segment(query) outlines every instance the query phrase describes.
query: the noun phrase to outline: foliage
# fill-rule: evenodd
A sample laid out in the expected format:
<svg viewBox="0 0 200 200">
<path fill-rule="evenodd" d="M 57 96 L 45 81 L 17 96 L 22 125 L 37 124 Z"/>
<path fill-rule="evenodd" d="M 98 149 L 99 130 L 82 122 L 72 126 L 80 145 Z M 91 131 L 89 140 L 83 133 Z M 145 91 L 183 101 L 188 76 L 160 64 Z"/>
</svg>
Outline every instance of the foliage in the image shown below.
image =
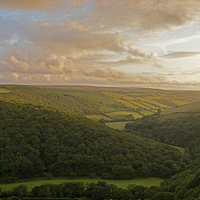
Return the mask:
<svg viewBox="0 0 200 200">
<path fill-rule="evenodd" d="M 165 143 L 180 146 L 185 148 L 184 154 L 182 160 L 186 162 L 187 165 L 182 165 L 183 172 L 180 172 L 180 167 L 170 159 L 163 162 L 162 166 L 159 171 L 163 178 L 169 178 L 171 175 L 176 174 L 169 179 L 161 188 L 161 191 L 154 196 L 151 200 L 163 199 L 167 199 L 184 200 L 195 199 L 199 198 L 200 190 L 200 170 L 199 172 L 200 164 L 199 160 L 200 158 L 200 124 L 198 116 L 193 116 L 189 118 L 184 118 L 177 120 L 168 119 L 168 120 L 161 122 L 151 117 L 136 121 L 136 122 L 126 124 L 127 131 L 135 135 L 139 135 L 143 137 L 150 138 Z M 155 173 L 158 169 L 154 163 Z"/>
<path fill-rule="evenodd" d="M 181 147 L 186 148 L 186 150 L 184 156 L 185 161 L 189 163 L 190 162 L 188 159 L 192 160 L 188 156 L 187 152 L 192 155 L 192 159 L 199 159 L 200 157 L 200 150 L 199 146 L 200 142 L 200 123 L 198 117 L 198 116 L 196 117 L 183 118 L 179 120 L 175 120 L 169 119 L 165 121 L 161 122 L 160 121 L 156 121 L 151 118 L 150 117 L 145 119 L 139 120 L 135 122 L 126 124 L 125 127 L 128 130 L 126 131 L 139 136 L 140 136 L 153 139 L 159 142 L 160 142 Z"/>
<path fill-rule="evenodd" d="M 15 101 L 20 101 L 26 103 L 35 103 L 43 105 L 51 106 L 64 109 L 82 114 L 84 114 L 88 115 L 100 113 L 99 108 L 100 106 L 94 101 L 90 99 L 84 97 L 74 96 L 66 94 L 60 94 L 50 93 L 35 91 L 16 91 L 5 94 L 0 94 L 0 99 L 11 99 Z"/>
<path fill-rule="evenodd" d="M 0 101 L 0 166 L 0 177 L 9 177 L 28 178 L 37 175 L 42 175 L 44 172 L 51 173 L 55 176 L 68 176 L 75 173 L 79 176 L 88 176 L 94 173 L 99 176 L 104 173 L 108 173 L 116 178 L 130 178 L 140 175 L 140 168 L 145 165 L 149 170 L 149 177 L 155 173 L 149 168 L 153 162 L 158 164 L 158 170 L 161 170 L 165 160 L 173 160 L 176 165 L 181 169 L 181 163 L 179 159 L 180 155 L 178 151 L 169 147 L 153 141 L 144 139 L 124 132 L 115 130 L 87 118 L 67 112 L 45 107 L 40 105 L 26 104 L 22 104 L 15 102 Z M 113 174 L 113 166 L 119 166 L 122 173 L 119 177 Z M 162 177 L 162 172 L 155 175 Z M 171 177 L 169 172 L 166 177 Z M 131 176 L 125 175 L 130 172 Z"/>
</svg>

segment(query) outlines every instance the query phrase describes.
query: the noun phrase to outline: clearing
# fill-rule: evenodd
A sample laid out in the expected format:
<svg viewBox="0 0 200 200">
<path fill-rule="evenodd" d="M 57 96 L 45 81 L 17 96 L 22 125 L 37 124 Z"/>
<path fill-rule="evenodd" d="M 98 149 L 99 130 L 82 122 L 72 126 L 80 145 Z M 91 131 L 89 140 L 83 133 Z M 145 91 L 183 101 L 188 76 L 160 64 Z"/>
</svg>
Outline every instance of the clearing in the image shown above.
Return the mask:
<svg viewBox="0 0 200 200">
<path fill-rule="evenodd" d="M 126 123 L 131 122 L 133 121 L 126 121 L 124 122 L 111 122 L 105 123 L 106 125 L 110 127 L 115 129 L 124 130 L 124 127 Z"/>
<path fill-rule="evenodd" d="M 147 178 L 141 178 L 125 180 L 118 180 L 108 179 L 110 180 L 100 179 L 81 178 L 71 179 L 59 179 L 43 180 L 39 180 L 24 182 L 13 183 L 5 184 L 0 184 L 0 189 L 1 187 L 3 192 L 4 191 L 10 190 L 15 187 L 21 184 L 24 184 L 28 186 L 28 191 L 31 191 L 32 188 L 36 186 L 38 186 L 49 183 L 56 184 L 58 184 L 66 182 L 80 182 L 89 183 L 93 182 L 96 183 L 99 181 L 104 181 L 108 183 L 109 184 L 114 184 L 119 187 L 125 188 L 130 184 L 142 185 L 146 187 L 155 186 L 159 186 L 160 184 L 163 180 L 159 178 L 154 177 L 151 177 Z"/>
</svg>

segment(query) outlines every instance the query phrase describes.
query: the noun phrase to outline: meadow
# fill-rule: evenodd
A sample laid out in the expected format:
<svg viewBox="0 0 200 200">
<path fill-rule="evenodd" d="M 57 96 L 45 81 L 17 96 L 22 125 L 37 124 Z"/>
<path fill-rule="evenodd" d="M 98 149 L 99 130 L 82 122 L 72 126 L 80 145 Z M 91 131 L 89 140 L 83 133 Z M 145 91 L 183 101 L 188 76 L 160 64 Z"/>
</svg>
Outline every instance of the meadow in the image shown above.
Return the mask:
<svg viewBox="0 0 200 200">
<path fill-rule="evenodd" d="M 16 187 L 21 184 L 26 184 L 28 187 L 28 191 L 31 191 L 33 187 L 38 186 L 45 184 L 51 183 L 54 184 L 58 184 L 66 182 L 80 182 L 89 183 L 93 182 L 96 183 L 99 181 L 104 181 L 108 183 L 109 184 L 114 184 L 119 187 L 123 188 L 127 188 L 128 185 L 133 184 L 138 185 L 142 185 L 146 187 L 155 186 L 159 186 L 163 179 L 158 178 L 154 177 L 150 177 L 148 178 L 141 178 L 125 180 L 115 180 L 111 179 L 107 180 L 101 179 L 80 178 L 72 179 L 64 179 L 66 178 L 60 179 L 42 180 L 38 180 L 26 182 L 22 182 L 5 184 L 0 184 L 0 188 L 2 188 L 2 191 L 6 191 L 10 190 L 15 187 Z"/>
<path fill-rule="evenodd" d="M 181 106 L 176 108 L 175 109 L 166 111 L 162 113 L 164 115 L 176 113 L 193 113 L 200 112 L 200 102 L 196 102 L 191 104 Z"/>
<path fill-rule="evenodd" d="M 123 130 L 126 123 L 130 122 L 132 121 L 126 121 L 124 122 L 111 122 L 105 123 L 106 125 L 112 128 L 119 129 L 119 130 Z"/>
<path fill-rule="evenodd" d="M 0 89 L 0 93 L 3 93 L 1 94 L 6 93 L 10 93 L 10 91 L 4 89 Z"/>
</svg>

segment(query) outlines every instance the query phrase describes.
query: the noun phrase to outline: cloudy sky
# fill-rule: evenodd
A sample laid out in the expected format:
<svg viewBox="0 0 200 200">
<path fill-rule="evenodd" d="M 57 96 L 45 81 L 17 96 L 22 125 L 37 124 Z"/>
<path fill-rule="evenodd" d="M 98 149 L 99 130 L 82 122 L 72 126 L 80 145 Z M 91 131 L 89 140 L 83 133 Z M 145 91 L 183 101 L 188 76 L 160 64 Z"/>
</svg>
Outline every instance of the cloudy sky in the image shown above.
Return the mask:
<svg viewBox="0 0 200 200">
<path fill-rule="evenodd" d="M 200 0 L 0 0 L 0 84 L 58 84 L 108 86 L 115 86 L 146 87 L 170 89 L 200 89 Z"/>
</svg>

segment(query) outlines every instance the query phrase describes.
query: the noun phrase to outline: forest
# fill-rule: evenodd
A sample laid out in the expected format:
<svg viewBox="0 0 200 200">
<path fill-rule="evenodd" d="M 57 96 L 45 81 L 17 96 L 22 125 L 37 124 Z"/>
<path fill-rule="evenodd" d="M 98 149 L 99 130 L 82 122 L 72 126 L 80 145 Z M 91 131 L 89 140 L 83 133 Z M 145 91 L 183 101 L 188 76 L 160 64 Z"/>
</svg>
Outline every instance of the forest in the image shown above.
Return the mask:
<svg viewBox="0 0 200 200">
<path fill-rule="evenodd" d="M 45 92 L 37 91 L 31 91 L 24 90 L 20 91 L 14 91 L 9 93 L 1 94 L 0 95 L 0 99 L 10 99 L 16 101 L 24 102 L 35 103 L 42 105 L 50 106 L 65 109 L 74 112 L 88 115 L 95 114 L 99 113 L 99 108 L 100 106 L 94 101 L 90 99 L 84 97 L 74 96 L 67 94 L 46 93 Z"/>
<path fill-rule="evenodd" d="M 150 176 L 154 175 L 159 177 L 168 178 L 180 171 L 184 169 L 185 165 L 180 160 L 181 155 L 179 151 L 169 146 L 133 135 L 112 129 L 104 125 L 81 116 L 66 111 L 62 111 L 39 105 L 27 104 L 23 104 L 12 102 L 1 101 L 0 108 L 1 111 L 0 116 L 0 138 L 1 166 L 0 173 L 1 177 L 9 177 L 26 178 L 37 175 L 41 175 L 45 172 L 49 172 L 56 176 L 66 176 L 71 174 L 75 174 L 79 176 L 87 176 L 91 174 L 95 174 L 102 176 L 117 178 L 131 178 L 139 176 Z"/>
<path fill-rule="evenodd" d="M 93 113 L 98 112 L 99 106 L 95 101 L 82 97 L 67 94 L 45 93 L 35 91 L 20 91 L 0 94 L 0 183 L 8 183 L 23 179 L 67 177 L 101 177 L 103 180 L 97 183 L 72 182 L 59 184 L 47 184 L 34 187 L 31 192 L 28 192 L 26 184 L 19 185 L 11 190 L 0 192 L 1 198 L 15 198 L 32 199 L 36 198 L 43 199 L 54 199 L 85 198 L 98 200 L 105 199 L 131 199 L 136 200 L 140 199 L 149 200 L 183 200 L 194 200 L 199 198 L 200 190 L 200 165 L 199 161 L 200 125 L 199 115 L 194 113 L 190 116 L 173 119 L 165 119 L 161 116 L 162 112 L 158 109 L 154 115 L 149 116 L 144 116 L 140 119 L 136 119 L 132 122 L 126 123 L 125 127 L 127 131 L 116 130 L 94 120 L 88 119 L 84 115 L 89 112 Z M 142 178 L 145 177 L 159 177 L 164 180 L 159 187 L 155 186 L 147 187 L 135 185 L 130 185 L 126 188 L 121 188 L 115 185 L 106 183 L 106 179 L 125 179 Z M 184 148 L 184 155 L 176 147 L 176 146 Z"/>
</svg>

